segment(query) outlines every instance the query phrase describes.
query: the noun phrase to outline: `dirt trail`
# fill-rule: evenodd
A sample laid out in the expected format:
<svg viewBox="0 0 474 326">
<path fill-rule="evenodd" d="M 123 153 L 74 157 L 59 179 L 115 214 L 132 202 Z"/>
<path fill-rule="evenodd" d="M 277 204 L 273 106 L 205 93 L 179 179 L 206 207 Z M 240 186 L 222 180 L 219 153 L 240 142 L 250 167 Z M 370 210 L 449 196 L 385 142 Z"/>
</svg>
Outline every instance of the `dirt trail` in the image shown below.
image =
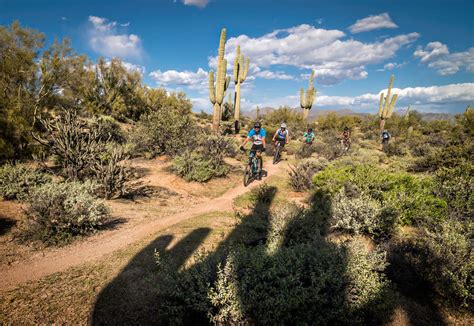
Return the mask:
<svg viewBox="0 0 474 326">
<path fill-rule="evenodd" d="M 96 260 L 119 249 L 123 248 L 173 225 L 200 215 L 216 211 L 231 211 L 233 199 L 245 193 L 264 181 L 255 181 L 245 188 L 242 183 L 226 192 L 221 196 L 198 204 L 192 205 L 184 211 L 173 215 L 161 217 L 139 224 L 131 228 L 126 228 L 113 233 L 105 232 L 90 240 L 49 251 L 45 251 L 42 256 L 37 256 L 7 268 L 3 268 L 0 272 L 0 292 L 8 290 L 26 282 L 36 280 L 51 274 L 63 271 L 71 267 Z M 280 170 L 283 171 L 286 164 L 282 162 L 276 166 L 267 161 L 265 168 L 268 177 Z"/>
</svg>

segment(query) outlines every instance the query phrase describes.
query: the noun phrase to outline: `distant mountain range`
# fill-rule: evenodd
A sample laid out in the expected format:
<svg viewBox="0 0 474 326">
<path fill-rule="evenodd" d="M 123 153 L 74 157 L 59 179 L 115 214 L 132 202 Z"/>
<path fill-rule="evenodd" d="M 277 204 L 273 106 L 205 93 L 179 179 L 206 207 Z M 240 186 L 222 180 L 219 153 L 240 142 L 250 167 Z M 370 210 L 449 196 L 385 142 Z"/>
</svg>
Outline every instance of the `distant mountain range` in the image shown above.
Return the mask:
<svg viewBox="0 0 474 326">
<path fill-rule="evenodd" d="M 309 118 L 312 119 L 329 114 L 330 113 L 335 113 L 336 115 L 343 116 L 347 115 L 352 116 L 366 116 L 370 114 L 367 113 L 356 112 L 350 109 L 340 109 L 332 110 L 316 109 L 312 109 L 309 114 Z M 424 120 L 428 121 L 435 120 L 449 120 L 453 119 L 454 115 L 447 113 L 427 113 L 419 112 Z M 242 114 L 252 119 L 255 119 L 257 115 L 257 111 L 258 110 L 254 109 L 250 111 L 243 111 Z M 261 107 L 259 113 L 261 116 L 272 112 L 276 110 L 275 108 L 271 107 Z M 401 115 L 405 114 L 406 110 L 400 110 L 396 113 Z M 301 108 L 292 108 L 293 111 L 298 112 L 302 112 Z"/>
</svg>

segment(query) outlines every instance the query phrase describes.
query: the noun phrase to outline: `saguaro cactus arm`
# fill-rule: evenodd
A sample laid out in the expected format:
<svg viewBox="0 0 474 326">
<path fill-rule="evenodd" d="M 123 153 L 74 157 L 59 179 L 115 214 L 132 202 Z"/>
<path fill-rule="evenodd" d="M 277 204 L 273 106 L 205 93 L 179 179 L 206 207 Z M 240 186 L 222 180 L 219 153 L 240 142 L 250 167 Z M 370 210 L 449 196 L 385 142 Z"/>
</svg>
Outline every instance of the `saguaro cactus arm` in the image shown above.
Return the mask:
<svg viewBox="0 0 474 326">
<path fill-rule="evenodd" d="M 314 71 L 312 71 L 309 80 L 308 84 L 308 88 L 305 93 L 303 87 L 300 91 L 300 105 L 303 110 L 305 110 L 305 116 L 307 116 L 308 112 L 312 107 L 313 104 L 316 97 L 317 92 L 313 85 Z"/>
<path fill-rule="evenodd" d="M 214 104 L 216 103 L 216 99 L 214 87 L 214 72 L 211 70 L 209 73 L 209 97 L 212 104 Z"/>
</svg>

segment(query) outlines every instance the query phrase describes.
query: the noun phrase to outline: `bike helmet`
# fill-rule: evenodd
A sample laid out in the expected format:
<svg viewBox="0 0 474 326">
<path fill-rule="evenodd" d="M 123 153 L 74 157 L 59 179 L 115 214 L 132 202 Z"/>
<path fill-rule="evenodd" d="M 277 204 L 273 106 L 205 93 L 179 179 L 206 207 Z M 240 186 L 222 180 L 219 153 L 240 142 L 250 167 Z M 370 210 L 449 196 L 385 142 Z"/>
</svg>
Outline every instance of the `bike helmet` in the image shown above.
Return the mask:
<svg viewBox="0 0 474 326">
<path fill-rule="evenodd" d="M 314 130 L 312 128 L 308 128 L 308 131 L 311 132 Z"/>
<path fill-rule="evenodd" d="M 254 124 L 254 128 L 261 128 L 261 123 L 259 122 L 255 122 Z"/>
<path fill-rule="evenodd" d="M 350 129 L 346 126 L 344 129 L 344 131 L 349 131 Z"/>
<path fill-rule="evenodd" d="M 287 126 L 286 123 L 282 123 L 280 127 L 283 128 L 285 128 L 286 130 Z"/>
</svg>

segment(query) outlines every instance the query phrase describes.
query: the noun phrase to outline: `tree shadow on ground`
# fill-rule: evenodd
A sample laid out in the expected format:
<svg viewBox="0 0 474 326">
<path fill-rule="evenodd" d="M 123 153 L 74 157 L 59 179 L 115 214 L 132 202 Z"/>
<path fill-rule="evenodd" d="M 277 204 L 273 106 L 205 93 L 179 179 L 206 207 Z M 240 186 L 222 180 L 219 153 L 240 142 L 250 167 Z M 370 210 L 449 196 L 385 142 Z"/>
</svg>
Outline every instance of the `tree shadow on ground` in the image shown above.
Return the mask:
<svg viewBox="0 0 474 326">
<path fill-rule="evenodd" d="M 193 265 L 185 269 L 180 268 L 209 232 L 209 228 L 195 230 L 170 250 L 165 250 L 171 240 L 171 236 L 160 237 L 136 256 L 123 270 L 99 295 L 91 316 L 91 325 L 114 324 L 171 324 L 206 325 L 211 323 L 232 324 L 382 324 L 390 318 L 392 307 L 382 306 L 390 290 L 384 285 L 375 295 L 357 305 L 352 304 L 358 293 L 347 278 L 348 260 L 347 248 L 324 239 L 331 210 L 330 196 L 320 191 L 313 196 L 310 208 L 303 211 L 299 209 L 278 219 L 278 213 L 271 215 L 270 208 L 278 189 L 268 186 L 258 194 L 252 212 L 243 218 L 224 240 L 210 253 L 196 257 Z M 153 260 L 154 248 L 160 253 L 160 263 L 157 267 Z"/>
<path fill-rule="evenodd" d="M 179 269 L 186 260 L 198 247 L 210 232 L 209 228 L 200 228 L 193 231 L 185 237 L 171 249 L 166 251 L 174 236 L 168 235 L 160 236 L 151 243 L 134 257 L 120 273 L 117 277 L 112 280 L 99 294 L 91 316 L 91 325 L 141 325 L 156 324 L 158 320 L 157 311 L 159 302 L 156 284 L 159 276 L 155 269 L 154 255 L 155 251 L 168 254 L 174 258 L 175 268 Z"/>
<path fill-rule="evenodd" d="M 406 313 L 411 325 L 429 326 L 434 325 L 439 325 L 441 326 L 448 325 L 448 322 L 444 319 L 435 303 L 435 294 L 430 284 L 417 272 L 409 258 L 409 251 L 414 248 L 407 247 L 402 243 L 396 243 L 389 251 L 388 260 L 390 264 L 387 270 L 387 274 L 389 278 L 394 284 L 401 295 L 399 302 L 401 307 Z"/>
</svg>

